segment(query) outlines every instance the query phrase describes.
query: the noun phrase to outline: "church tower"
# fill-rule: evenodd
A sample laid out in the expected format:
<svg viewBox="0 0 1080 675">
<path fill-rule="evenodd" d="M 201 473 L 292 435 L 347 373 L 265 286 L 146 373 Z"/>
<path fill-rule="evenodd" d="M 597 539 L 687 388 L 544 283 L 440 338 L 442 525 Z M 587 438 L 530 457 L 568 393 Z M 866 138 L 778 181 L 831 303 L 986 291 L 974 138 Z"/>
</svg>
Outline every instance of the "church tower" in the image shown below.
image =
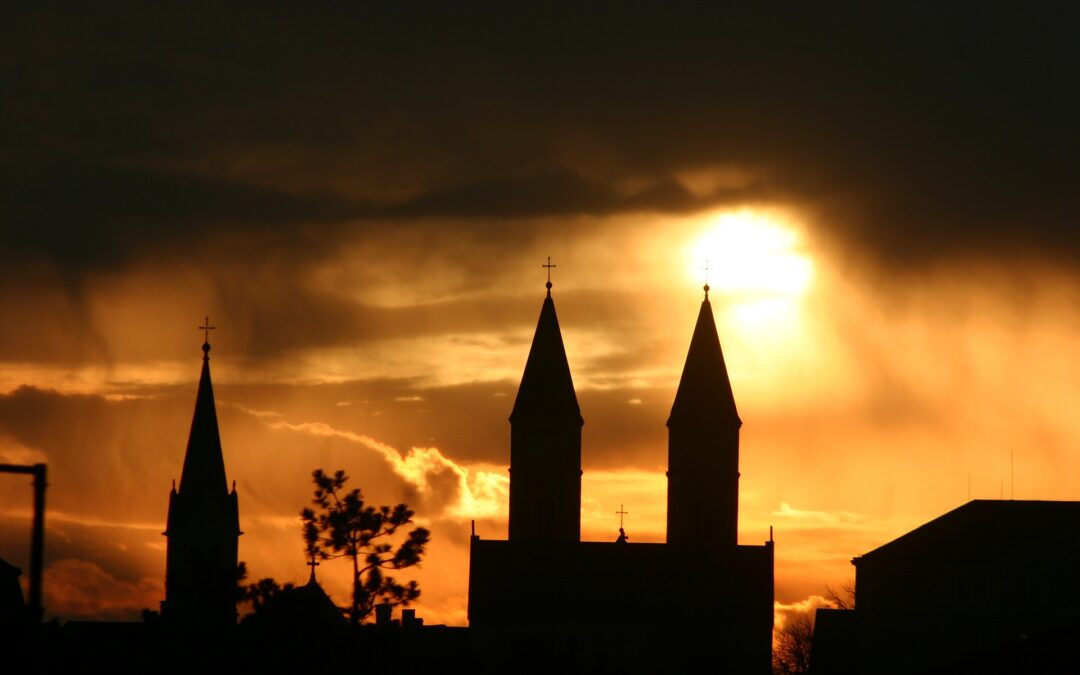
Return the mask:
<svg viewBox="0 0 1080 675">
<path fill-rule="evenodd" d="M 552 283 L 548 277 L 547 291 L 511 416 L 511 445 L 509 541 L 580 541 L 581 467 L 581 430 L 584 423 L 580 413 L 551 292 Z"/>
<path fill-rule="evenodd" d="M 232 624 L 236 619 L 236 593 L 239 525 L 237 495 L 234 482 L 232 492 L 228 490 L 209 366 L 210 346 L 207 339 L 202 346 L 204 356 L 193 418 L 178 491 L 174 482 L 170 497 L 166 532 L 167 542 L 166 598 L 162 605 L 163 617 L 171 621 L 209 625 Z"/>
<path fill-rule="evenodd" d="M 739 431 L 742 423 L 738 415 L 708 296 L 709 289 L 707 285 L 667 426 L 669 430 L 667 540 L 669 544 L 694 548 L 737 546 Z"/>
</svg>

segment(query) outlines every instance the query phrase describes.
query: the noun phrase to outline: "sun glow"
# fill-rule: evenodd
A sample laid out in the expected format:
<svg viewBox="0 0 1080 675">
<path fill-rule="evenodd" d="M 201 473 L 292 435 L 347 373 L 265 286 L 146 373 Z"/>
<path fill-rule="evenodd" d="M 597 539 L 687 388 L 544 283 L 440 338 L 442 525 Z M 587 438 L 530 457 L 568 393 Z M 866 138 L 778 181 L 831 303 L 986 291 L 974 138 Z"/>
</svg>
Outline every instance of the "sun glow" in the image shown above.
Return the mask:
<svg viewBox="0 0 1080 675">
<path fill-rule="evenodd" d="M 732 294 L 738 300 L 766 297 L 789 297 L 801 295 L 808 287 L 813 275 L 813 265 L 808 255 L 803 251 L 801 237 L 795 228 L 784 225 L 779 217 L 763 212 L 744 210 L 711 216 L 706 230 L 693 245 L 691 274 L 697 279 L 706 279 L 712 289 Z"/>
</svg>

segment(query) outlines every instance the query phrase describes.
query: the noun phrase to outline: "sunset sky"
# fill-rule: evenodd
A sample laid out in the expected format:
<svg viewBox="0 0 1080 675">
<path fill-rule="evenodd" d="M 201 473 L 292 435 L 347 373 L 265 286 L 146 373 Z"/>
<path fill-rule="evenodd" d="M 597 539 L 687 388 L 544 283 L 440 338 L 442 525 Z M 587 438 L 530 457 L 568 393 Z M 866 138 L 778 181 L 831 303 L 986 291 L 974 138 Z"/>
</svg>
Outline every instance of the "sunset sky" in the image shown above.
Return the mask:
<svg viewBox="0 0 1080 675">
<path fill-rule="evenodd" d="M 938 7 L 932 15 L 802 7 L 749 12 L 611 5 L 522 7 L 511 3 L 398 4 L 249 13 L 206 7 L 8 8 L 0 33 L 0 315 L 0 462 L 49 463 L 45 590 L 46 613 L 64 618 L 134 618 L 164 598 L 165 518 L 171 481 L 179 478 L 199 373 L 202 317 L 213 323 L 211 362 L 228 478 L 238 481 L 241 555 L 254 578 L 306 579 L 298 512 L 310 502 L 312 469 L 344 469 L 372 503 L 408 502 L 432 534 L 417 612 L 429 623 L 465 624 L 470 519 L 482 537 L 506 537 L 510 412 L 544 294 L 545 260 L 552 256 L 555 301 L 583 417 L 583 537 L 613 541 L 622 504 L 631 542 L 664 541 L 666 421 L 701 299 L 707 259 L 715 316 L 741 418 L 740 542 L 761 543 L 775 527 L 777 602 L 802 608 L 854 575 L 849 560 L 958 505 L 974 498 L 1080 499 L 1080 133 L 1080 59 L 1072 25 L 1051 13 L 984 16 Z M 26 477 L 0 475 L 0 556 L 28 571 L 31 492 Z M 319 575 L 340 605 L 347 596 L 347 564 L 327 562 Z"/>
</svg>

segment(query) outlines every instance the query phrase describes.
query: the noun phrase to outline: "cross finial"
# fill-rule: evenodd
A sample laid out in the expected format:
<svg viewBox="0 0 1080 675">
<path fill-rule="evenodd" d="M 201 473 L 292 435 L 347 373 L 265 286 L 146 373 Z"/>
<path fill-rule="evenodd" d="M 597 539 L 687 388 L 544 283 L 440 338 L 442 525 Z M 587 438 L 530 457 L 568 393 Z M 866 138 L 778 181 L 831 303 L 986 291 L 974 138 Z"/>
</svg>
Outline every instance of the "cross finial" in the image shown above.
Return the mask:
<svg viewBox="0 0 1080 675">
<path fill-rule="evenodd" d="M 620 515 L 620 530 L 622 530 L 624 524 L 623 520 L 624 516 L 630 514 L 624 510 L 624 505 L 620 504 L 620 509 L 615 513 Z"/>
<path fill-rule="evenodd" d="M 541 266 L 547 269 L 547 278 L 546 287 L 550 296 L 550 289 L 552 288 L 551 275 L 551 269 L 558 266 L 551 263 L 551 258 L 549 255 L 547 258 L 547 264 Z"/>
<path fill-rule="evenodd" d="M 702 268 L 704 275 L 704 284 L 703 289 L 705 293 L 705 299 L 708 300 L 708 295 L 710 288 L 708 281 L 709 277 L 709 263 L 708 259 L 706 259 Z"/>
<path fill-rule="evenodd" d="M 313 582 L 315 579 L 315 567 L 321 565 L 316 559 L 314 552 L 312 552 L 310 560 L 305 564 L 311 568 L 310 578 Z"/>
<path fill-rule="evenodd" d="M 198 329 L 203 330 L 205 334 L 204 337 L 204 341 L 208 343 L 209 330 L 213 330 L 217 327 L 209 325 L 209 318 L 207 315 L 204 319 L 204 325 L 198 327 Z"/>
<path fill-rule="evenodd" d="M 204 331 L 204 340 L 203 349 L 204 353 L 208 352 L 210 348 L 208 339 L 209 337 L 209 330 L 213 330 L 217 328 L 210 325 L 208 316 L 206 316 L 204 320 L 204 325 L 198 327 L 198 329 Z"/>
</svg>

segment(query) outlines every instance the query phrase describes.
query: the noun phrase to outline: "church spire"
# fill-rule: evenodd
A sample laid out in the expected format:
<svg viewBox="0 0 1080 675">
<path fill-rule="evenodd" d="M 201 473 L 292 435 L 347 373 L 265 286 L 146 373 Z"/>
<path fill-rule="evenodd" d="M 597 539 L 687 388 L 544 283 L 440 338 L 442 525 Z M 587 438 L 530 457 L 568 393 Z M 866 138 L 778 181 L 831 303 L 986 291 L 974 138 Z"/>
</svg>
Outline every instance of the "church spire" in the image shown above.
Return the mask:
<svg viewBox="0 0 1080 675">
<path fill-rule="evenodd" d="M 510 419 L 511 428 L 511 462 L 509 536 L 511 540 L 556 541 L 578 541 L 580 536 L 581 464 L 581 429 L 583 424 L 551 292 L 550 276 L 546 284 L 547 291 Z M 548 260 L 547 269 L 554 267 Z"/>
<path fill-rule="evenodd" d="M 550 277 L 546 285 L 547 291 L 510 419 L 511 423 L 532 421 L 541 422 L 568 419 L 582 423 L 578 404 L 559 324 L 551 294 Z"/>
<path fill-rule="evenodd" d="M 205 332 L 201 375 L 178 491 L 175 482 L 170 493 L 166 530 L 166 598 L 162 605 L 162 615 L 167 621 L 195 625 L 229 625 L 236 621 L 237 540 L 239 536 L 238 497 L 234 481 L 232 491 L 228 491 L 209 365 L 209 330 L 213 329 L 208 320 L 200 329 Z"/>
<path fill-rule="evenodd" d="M 670 415 L 668 425 L 690 418 L 708 418 L 717 423 L 741 426 L 724 357 L 722 351 L 708 295 L 710 289 L 707 283 L 704 287 L 705 295 L 701 305 L 682 374 Z"/>
<path fill-rule="evenodd" d="M 207 339 L 202 346 L 203 362 L 193 418 L 188 441 L 180 483 L 180 492 L 192 492 L 223 493 L 227 492 L 227 485 L 209 364 L 210 345 Z M 214 327 L 207 325 L 199 328 L 208 331 Z"/>
<path fill-rule="evenodd" d="M 668 542 L 673 545 L 702 548 L 737 545 L 739 431 L 742 423 L 738 414 L 708 295 L 709 286 L 705 284 L 705 297 L 702 302 L 680 381 L 667 425 L 669 433 L 668 508 Z"/>
</svg>

